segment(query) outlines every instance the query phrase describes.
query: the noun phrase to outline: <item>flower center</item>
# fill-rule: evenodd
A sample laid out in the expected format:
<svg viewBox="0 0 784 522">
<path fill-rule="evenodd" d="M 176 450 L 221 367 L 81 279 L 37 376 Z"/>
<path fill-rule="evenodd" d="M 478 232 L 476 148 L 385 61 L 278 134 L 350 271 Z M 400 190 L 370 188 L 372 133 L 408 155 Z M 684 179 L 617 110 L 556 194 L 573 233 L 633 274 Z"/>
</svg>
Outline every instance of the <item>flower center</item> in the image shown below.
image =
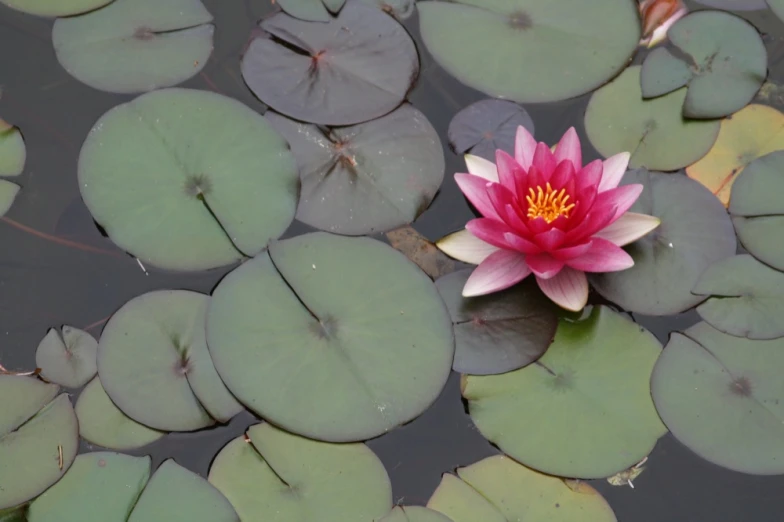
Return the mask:
<svg viewBox="0 0 784 522">
<path fill-rule="evenodd" d="M 529 195 L 525 197 L 528 204 L 527 218 L 532 219 L 542 217 L 548 224 L 561 216 L 568 217 L 571 210 L 575 207 L 574 203 L 568 204 L 570 197 L 563 188 L 559 192 L 554 191 L 548 181 L 544 189 L 539 185 L 534 192 L 534 188 L 529 188 Z"/>
</svg>

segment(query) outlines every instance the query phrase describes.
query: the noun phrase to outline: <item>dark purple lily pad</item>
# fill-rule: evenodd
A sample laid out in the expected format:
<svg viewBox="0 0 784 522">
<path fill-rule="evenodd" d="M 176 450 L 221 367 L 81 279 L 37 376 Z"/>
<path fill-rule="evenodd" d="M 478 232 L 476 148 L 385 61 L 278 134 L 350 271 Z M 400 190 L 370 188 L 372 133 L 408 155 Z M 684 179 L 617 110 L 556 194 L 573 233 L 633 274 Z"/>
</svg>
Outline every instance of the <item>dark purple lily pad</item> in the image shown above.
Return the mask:
<svg viewBox="0 0 784 522">
<path fill-rule="evenodd" d="M 535 361 L 541 357 L 554 339 L 558 318 L 555 307 L 538 289 L 532 279 L 494 295 L 469 298 L 462 297 L 462 290 L 471 272 L 469 269 L 451 273 L 438 279 L 436 286 L 447 306 L 454 325 L 456 347 L 453 368 L 457 372 L 477 375 L 498 374 L 518 369 Z"/>
<path fill-rule="evenodd" d="M 374 119 L 390 112 L 402 102 L 418 73 L 419 61 L 415 45 L 405 29 L 391 17 L 377 8 L 355 0 L 351 0 L 343 8 L 338 16 L 328 22 L 316 24 L 298 20 L 282 12 L 260 22 L 262 34 L 253 39 L 243 57 L 241 67 L 244 80 L 259 99 L 277 111 L 300 120 L 329 125 L 349 125 Z"/>
<path fill-rule="evenodd" d="M 270 111 L 265 116 L 271 124 L 289 143 L 297 163 L 301 180 L 301 192 L 296 218 L 316 228 L 343 235 L 360 235 L 387 231 L 412 222 L 427 208 L 440 187 L 444 173 L 443 151 L 438 135 L 423 114 L 407 103 L 389 114 L 369 122 L 347 127 L 336 127 L 326 131 L 314 125 L 297 122 Z"/>
<path fill-rule="evenodd" d="M 496 99 L 485 99 L 474 103 L 463 109 L 455 115 L 449 125 L 448 132 L 448 137 L 450 145 L 457 154 L 470 153 L 495 162 L 495 151 L 499 149 L 507 151 L 513 150 L 517 126 L 523 126 L 534 135 L 534 122 L 523 107 L 511 101 Z"/>
</svg>

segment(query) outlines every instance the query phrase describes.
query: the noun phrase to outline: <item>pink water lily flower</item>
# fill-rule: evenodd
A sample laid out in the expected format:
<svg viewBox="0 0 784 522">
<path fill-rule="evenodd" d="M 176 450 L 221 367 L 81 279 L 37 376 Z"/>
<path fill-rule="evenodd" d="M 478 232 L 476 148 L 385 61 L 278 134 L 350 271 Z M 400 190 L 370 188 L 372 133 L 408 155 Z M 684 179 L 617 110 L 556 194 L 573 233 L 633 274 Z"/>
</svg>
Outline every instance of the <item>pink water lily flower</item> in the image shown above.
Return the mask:
<svg viewBox="0 0 784 522">
<path fill-rule="evenodd" d="M 628 212 L 644 188 L 638 184 L 618 186 L 628 166 L 630 154 L 625 152 L 603 160 L 595 160 L 583 166 L 580 142 L 575 129 L 570 127 L 553 151 L 544 143 L 538 143 L 524 127 L 518 127 L 513 157 L 501 150 L 496 151 L 496 164 L 476 156 L 465 155 L 468 172 L 454 175 L 461 190 L 483 217 L 469 221 L 464 230 L 447 236 L 438 242 L 438 247 L 453 258 L 478 265 L 463 288 L 463 296 L 479 296 L 508 288 L 533 273 L 540 288 L 550 299 L 565 309 L 579 311 L 586 305 L 588 294 L 587 272 L 607 272 L 624 270 L 634 265 L 633 260 L 621 247 L 642 237 L 660 224 L 660 220 L 652 216 Z"/>
</svg>

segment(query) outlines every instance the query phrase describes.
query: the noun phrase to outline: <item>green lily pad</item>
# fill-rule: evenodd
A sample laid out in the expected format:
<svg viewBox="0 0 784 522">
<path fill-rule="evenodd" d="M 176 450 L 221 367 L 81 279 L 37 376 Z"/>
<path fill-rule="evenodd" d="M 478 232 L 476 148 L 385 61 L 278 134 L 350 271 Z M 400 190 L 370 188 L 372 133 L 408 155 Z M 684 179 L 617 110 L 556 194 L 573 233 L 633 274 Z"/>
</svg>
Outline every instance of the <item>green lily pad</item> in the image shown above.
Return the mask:
<svg viewBox="0 0 784 522">
<path fill-rule="evenodd" d="M 14 127 L 0 119 L 0 176 L 17 176 L 23 172 L 26 160 L 26 148 L 24 140 L 18 128 Z"/>
<path fill-rule="evenodd" d="M 667 33 L 670 42 L 681 51 L 690 62 L 680 60 L 665 50 L 656 50 L 647 57 L 642 67 L 642 92 L 645 97 L 658 96 L 679 88 L 688 83 L 688 89 L 683 108 L 683 115 L 689 118 L 718 118 L 729 115 L 741 109 L 751 101 L 762 85 L 767 75 L 767 54 L 765 46 L 756 28 L 742 18 L 720 11 L 698 11 L 685 16 L 670 27 Z"/>
<path fill-rule="evenodd" d="M 199 293 L 181 290 L 163 290 L 146 293 L 131 300 L 113 315 L 104 328 L 98 348 L 98 370 L 102 385 L 110 398 L 124 413 L 136 421 L 155 429 L 167 431 L 191 431 L 211 425 L 216 421 L 226 422 L 241 410 L 241 406 L 225 388 L 212 365 L 205 340 L 204 319 L 209 297 Z"/>
<path fill-rule="evenodd" d="M 676 57 L 666 47 L 657 47 L 650 52 L 643 63 L 641 71 L 641 86 L 643 97 L 648 98 L 657 97 L 671 92 L 687 85 L 694 73 L 686 62 Z"/>
<path fill-rule="evenodd" d="M 20 186 L 5 180 L 0 179 L 0 216 L 5 215 L 11 207 L 20 189 Z"/>
<path fill-rule="evenodd" d="M 752 161 L 735 180 L 730 198 L 729 210 L 738 238 L 745 249 L 759 260 L 779 270 L 784 270 L 784 204 L 781 199 L 781 191 L 784 187 L 784 151 L 776 151 Z"/>
<path fill-rule="evenodd" d="M 98 343 L 93 336 L 88 333 L 70 326 L 62 326 L 62 337 L 55 328 L 50 329 L 38 346 L 36 353 L 36 366 L 41 369 L 41 375 L 47 380 L 68 388 L 80 388 L 94 377 L 97 372 L 96 356 Z"/>
<path fill-rule="evenodd" d="M 176 85 L 199 73 L 203 68 L 212 52 L 214 26 L 210 24 L 212 17 L 199 0 L 168 0 L 162 3 L 157 0 L 115 0 L 107 6 L 77 17 L 61 18 L 55 21 L 52 31 L 52 40 L 57 59 L 66 71 L 80 81 L 98 90 L 117 93 L 137 93 Z"/>
<path fill-rule="evenodd" d="M 491 0 L 464 0 L 460 3 L 427 1 L 418 3 L 421 34 L 427 49 L 444 69 L 463 83 L 492 96 L 524 103 L 535 103 L 568 99 L 591 91 L 614 76 L 625 66 L 635 50 L 641 37 L 641 29 L 636 4 L 622 0 L 594 0 L 590 2 L 576 2 L 572 0 L 513 0 L 506 2 Z"/>
<path fill-rule="evenodd" d="M 57 396 L 59 389 L 58 385 L 45 383 L 38 379 L 24 376 L 6 375 L 0 374 L 0 397 L 4 398 L 0 403 L 0 436 L 9 433 L 18 428 L 30 419 Z"/>
<path fill-rule="evenodd" d="M 634 66 L 627 69 L 611 82 L 594 93 L 589 102 L 584 121 L 587 135 L 591 143 L 605 158 L 621 152 L 631 152 L 630 168 L 646 167 L 652 170 L 674 171 L 696 162 L 708 152 L 718 136 L 720 121 L 687 120 L 682 117 L 682 107 L 687 95 L 687 89 L 680 89 L 660 97 L 647 100 L 643 99 L 640 83 L 640 66 Z"/>
<path fill-rule="evenodd" d="M 109 452 L 94 452 L 80 455 L 76 458 L 72 466 L 60 481 L 31 503 L 28 514 L 28 522 L 125 522 L 149 478 L 151 460 L 149 456 L 137 457 Z"/>
<path fill-rule="evenodd" d="M 692 291 L 697 294 L 711 297 L 697 308 L 698 313 L 708 324 L 727 334 L 752 339 L 772 339 L 784 336 L 784 326 L 781 321 L 784 310 L 784 273 L 775 270 L 748 255 L 739 255 L 718 262 L 710 266 L 702 275 Z"/>
<path fill-rule="evenodd" d="M 207 317 L 208 344 L 216 369 L 231 392 L 252 411 L 287 430 L 317 439 L 337 442 L 363 440 L 377 436 L 415 418 L 429 406 L 440 393 L 449 374 L 454 353 L 454 342 L 449 315 L 432 281 L 401 253 L 371 238 L 350 238 L 315 232 L 271 244 L 269 251 L 247 262 L 226 276 L 214 290 Z"/>
<path fill-rule="evenodd" d="M 616 518 L 611 508 L 600 494 L 586 483 L 580 483 L 578 488 L 569 487 L 561 478 L 541 474 L 524 466 L 505 456 L 498 455 L 486 458 L 469 466 L 457 469 L 458 478 L 450 474 L 445 474 L 440 484 L 428 502 L 428 507 L 446 514 L 455 522 L 501 522 L 524 521 L 571 522 L 615 522 Z"/>
<path fill-rule="evenodd" d="M 469 413 L 482 434 L 507 454 L 525 465 L 553 475 L 581 478 L 604 478 L 630 467 L 649 454 L 656 442 L 666 431 L 657 414 L 650 397 L 649 380 L 652 368 L 661 351 L 661 345 L 652 334 L 625 317 L 603 306 L 592 309 L 589 317 L 575 322 L 561 321 L 554 342 L 539 361 L 515 372 L 490 376 L 465 376 L 462 395 L 468 402 Z"/>
<path fill-rule="evenodd" d="M 443 181 L 445 163 L 442 146 L 437 133 L 424 115 L 408 103 L 388 114 L 369 122 L 347 127 L 335 127 L 326 132 L 318 126 L 294 121 L 269 111 L 265 116 L 272 125 L 289 143 L 300 169 L 301 189 L 296 219 L 317 228 L 338 234 L 361 235 L 386 231 L 412 222 L 428 207 Z"/>
<path fill-rule="evenodd" d="M 329 22 L 332 18 L 331 13 L 339 12 L 346 0 L 277 0 L 280 7 L 288 14 L 296 18 L 307 21 L 318 22 Z"/>
<path fill-rule="evenodd" d="M 724 207 L 710 191 L 697 182 L 680 174 L 668 174 L 649 172 L 642 169 L 626 173 L 621 185 L 639 183 L 644 186 L 643 193 L 629 211 L 656 216 L 661 220 L 660 226 L 649 234 L 624 248 L 634 259 L 635 265 L 627 270 L 610 273 L 592 274 L 590 280 L 593 286 L 602 296 L 629 311 L 650 315 L 662 316 L 682 312 L 705 300 L 704 296 L 694 295 L 691 290 L 704 271 L 713 263 L 732 256 L 736 253 L 737 243 L 732 225 Z"/>
<path fill-rule="evenodd" d="M 15 429 L 0 432 L 0 485 L 0 509 L 17 506 L 35 497 L 59 480 L 72 464 L 78 450 L 78 423 L 68 396 L 61 394 L 42 408 L 38 413 Z M 28 383 L 22 384 L 17 381 L 0 385 L 4 392 L 10 391 L 11 395 L 3 395 L 3 405 L 0 414 L 0 426 L 14 426 L 9 419 L 17 421 L 26 416 L 32 403 L 24 398 L 21 402 L 24 409 L 18 409 L 13 399 L 32 388 Z M 39 399 L 51 391 L 40 389 L 36 394 Z M 10 376 L 0 376 L 0 382 L 8 378 L 17 378 Z"/>
<path fill-rule="evenodd" d="M 113 0 L 0 0 L 1 3 L 13 9 L 30 14 L 49 17 L 60 17 L 69 16 L 93 10 L 107 4 Z"/>
<path fill-rule="evenodd" d="M 379 522 L 453 522 L 450 518 L 436 511 L 420 506 L 395 506 L 390 513 L 383 517 Z"/>
<path fill-rule="evenodd" d="M 503 373 L 523 367 L 537 360 L 549 347 L 555 335 L 558 319 L 555 306 L 536 287 L 536 283 L 531 280 L 490 296 L 466 298 L 462 296 L 462 290 L 472 270 L 468 269 L 445 275 L 436 281 L 436 285 L 449 310 L 454 326 L 456 349 L 452 368 L 457 372 L 480 375 Z"/>
<path fill-rule="evenodd" d="M 763 475 L 784 473 L 784 383 L 779 372 L 784 363 L 784 340 L 753 341 L 725 334 L 702 322 L 681 333 L 674 333 L 656 364 L 651 380 L 651 392 L 661 418 L 679 441 L 703 458 L 718 465 L 740 472 Z"/>
<path fill-rule="evenodd" d="M 82 147 L 78 169 L 80 189 L 88 209 L 114 242 L 147 264 L 177 270 L 201 270 L 225 265 L 261 251 L 270 240 L 282 234 L 292 221 L 296 208 L 298 185 L 296 166 L 284 140 L 273 130 L 264 118 L 243 104 L 224 96 L 204 91 L 174 88 L 148 93 L 110 110 L 97 121 Z"/>
<path fill-rule="evenodd" d="M 240 522 L 239 517 L 227 499 L 205 479 L 186 469 L 169 459 L 162 463 L 143 490 L 127 522 Z"/>
<path fill-rule="evenodd" d="M 409 18 L 416 11 L 416 0 L 361 0 L 366 3 L 366 4 L 376 6 L 386 13 L 401 21 Z"/>
<path fill-rule="evenodd" d="M 75 406 L 75 410 L 79 424 L 80 436 L 92 444 L 115 450 L 127 450 L 142 447 L 159 439 L 166 434 L 138 423 L 124 414 L 111 400 L 101 385 L 100 379 L 96 376 L 81 392 Z"/>
<path fill-rule="evenodd" d="M 388 475 L 382 463 L 365 444 L 335 444 L 315 441 L 288 433 L 267 423 L 250 426 L 247 434 L 249 438 L 239 437 L 233 440 L 220 451 L 213 461 L 209 474 L 209 481 L 231 501 L 243 522 L 364 522 L 379 520 L 392 508 L 392 491 Z"/>
</svg>

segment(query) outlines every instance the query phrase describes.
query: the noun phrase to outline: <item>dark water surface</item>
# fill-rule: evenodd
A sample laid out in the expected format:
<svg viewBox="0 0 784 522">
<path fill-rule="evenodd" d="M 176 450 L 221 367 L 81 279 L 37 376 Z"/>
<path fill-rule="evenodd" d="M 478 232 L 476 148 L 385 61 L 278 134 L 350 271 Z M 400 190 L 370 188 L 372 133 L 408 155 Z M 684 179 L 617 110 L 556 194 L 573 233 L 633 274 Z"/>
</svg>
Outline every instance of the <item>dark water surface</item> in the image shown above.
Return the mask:
<svg viewBox="0 0 784 522">
<path fill-rule="evenodd" d="M 136 96 L 114 95 L 91 89 L 69 76 L 57 63 L 51 43 L 51 21 L 17 13 L 0 5 L 0 116 L 21 128 L 29 151 L 25 173 L 17 180 L 24 188 L 0 225 L 0 361 L 10 369 L 34 368 L 36 346 L 49 327 L 65 324 L 87 329 L 98 338 L 104 320 L 130 298 L 155 289 L 188 289 L 208 293 L 231 267 L 208 272 L 182 275 L 153 269 L 147 275 L 136 262 L 103 237 L 80 199 L 76 177 L 78 151 L 91 126 L 105 111 Z M 621 522 L 776 522 L 784 520 L 784 477 L 756 477 L 729 471 L 704 461 L 667 434 L 657 445 L 634 488 L 610 486 L 604 479 L 593 484 L 606 497 Z M 414 422 L 367 443 L 386 464 L 398 503 L 424 504 L 439 483 L 441 474 L 498 452 L 475 429 L 461 402 L 458 375 L 454 373 L 438 402 Z M 432 123 L 444 142 L 447 167 L 444 185 L 432 206 L 415 223 L 416 230 L 433 240 L 460 228 L 473 216 L 451 176 L 465 170 L 463 160 L 446 148 L 446 129 L 456 111 L 485 96 L 457 83 L 434 62 L 420 42 L 416 14 L 404 23 L 414 37 L 421 54 L 421 76 L 409 99 Z M 257 20 L 274 8 L 265 0 L 202 0 L 215 19 L 215 49 L 204 71 L 181 86 L 220 92 L 263 112 L 264 107 L 244 85 L 239 70 L 239 57 Z M 134 454 L 152 453 L 155 466 L 168 457 L 205 477 L 211 461 L 220 448 L 258 420 L 245 411 L 226 426 L 188 434 L 172 434 Z M 537 140 L 554 144 L 567 128 L 574 125 L 583 140 L 585 161 L 599 157 L 584 138 L 582 122 L 588 96 L 563 102 L 526 107 L 535 122 Z M 784 26 L 768 12 L 744 13 L 766 36 L 773 80 L 779 82 L 784 74 L 780 60 L 784 53 Z M 670 331 L 686 328 L 699 320 L 694 311 L 670 318 L 634 317 L 666 343 Z M 95 247 L 98 251 L 88 251 L 61 243 L 65 239 Z M 286 236 L 301 234 L 309 228 L 295 222 Z M 60 243 L 21 228 L 19 224 L 60 239 Z"/>
</svg>

